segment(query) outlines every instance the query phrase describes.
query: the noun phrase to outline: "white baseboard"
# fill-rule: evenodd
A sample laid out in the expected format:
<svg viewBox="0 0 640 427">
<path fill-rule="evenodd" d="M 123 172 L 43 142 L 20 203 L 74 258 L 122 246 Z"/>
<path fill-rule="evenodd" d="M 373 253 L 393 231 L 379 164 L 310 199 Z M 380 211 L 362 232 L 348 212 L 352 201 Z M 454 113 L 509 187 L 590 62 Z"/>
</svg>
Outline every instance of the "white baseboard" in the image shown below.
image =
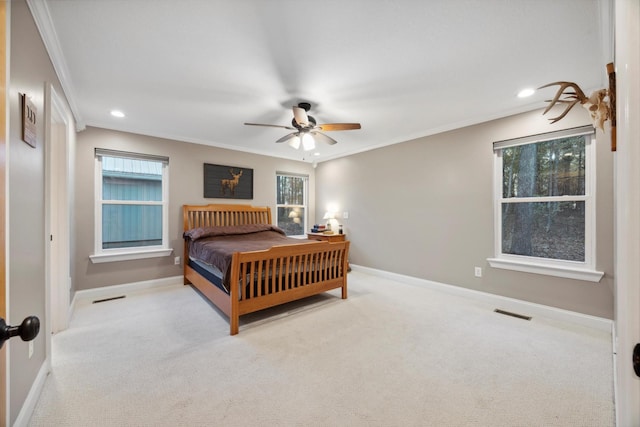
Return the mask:
<svg viewBox="0 0 640 427">
<path fill-rule="evenodd" d="M 117 285 L 108 286 L 97 288 L 76 291 L 70 307 L 70 313 L 72 313 L 77 304 L 95 301 L 95 300 L 112 298 L 124 295 L 128 295 L 140 292 L 185 284 L 183 275 L 163 278 Z"/>
<path fill-rule="evenodd" d="M 616 324 L 617 323 L 613 322 L 612 329 L 612 355 L 613 377 L 613 386 L 615 410 L 615 422 L 614 426 L 620 426 L 618 406 L 619 399 L 618 394 L 619 389 L 617 377 L 618 373 L 617 361 L 618 341 L 617 333 L 616 328 Z"/>
<path fill-rule="evenodd" d="M 492 304 L 497 308 L 533 317 L 538 317 L 568 322 L 611 333 L 613 324 L 612 320 L 548 306 L 470 289 L 399 274 L 362 266 L 350 264 L 353 270 L 404 283 L 423 287 Z"/>
<path fill-rule="evenodd" d="M 34 411 L 39 398 L 51 369 L 51 365 L 50 358 L 47 358 L 43 363 L 33 383 L 13 426 L 14 427 L 26 427 L 28 424 Z"/>
</svg>

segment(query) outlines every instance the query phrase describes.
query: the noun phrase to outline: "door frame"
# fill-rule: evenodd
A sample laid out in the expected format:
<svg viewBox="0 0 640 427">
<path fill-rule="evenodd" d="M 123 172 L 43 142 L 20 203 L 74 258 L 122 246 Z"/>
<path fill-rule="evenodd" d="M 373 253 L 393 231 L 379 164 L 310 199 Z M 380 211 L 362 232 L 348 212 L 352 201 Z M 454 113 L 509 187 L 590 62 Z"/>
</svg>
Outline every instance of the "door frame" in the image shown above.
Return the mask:
<svg viewBox="0 0 640 427">
<path fill-rule="evenodd" d="M 45 312 L 48 328 L 46 341 L 47 355 L 51 357 L 51 334 L 67 329 L 69 321 L 71 279 L 70 274 L 70 202 L 69 151 L 72 128 L 70 117 L 63 100 L 51 84 L 47 84 L 45 88 L 45 117 L 45 175 L 47 179 L 45 185 L 45 236 L 48 236 L 45 251 L 45 295 L 46 301 Z"/>
<path fill-rule="evenodd" d="M 2 30 L 0 30 L 0 93 L 2 94 L 0 102 L 0 316 L 7 320 L 8 306 L 6 259 L 6 177 L 8 129 L 8 76 L 7 67 L 9 51 L 10 29 L 10 2 L 0 1 L 0 20 L 2 24 Z M 0 427 L 9 426 L 8 399 L 8 380 L 7 345 L 0 350 L 0 414 L 4 414 L 0 421 Z"/>
<path fill-rule="evenodd" d="M 640 85 L 637 77 L 640 72 L 640 54 L 638 47 L 640 40 L 640 5 L 637 0 L 615 0 L 615 45 L 617 128 L 617 150 L 615 156 L 615 179 L 614 183 L 615 205 L 615 287 L 614 291 L 615 305 L 615 333 L 614 340 L 616 425 L 623 426 L 640 425 L 640 379 L 635 375 L 632 365 L 632 351 L 636 343 L 640 342 L 640 170 L 637 165 L 640 164 L 640 116 Z"/>
</svg>

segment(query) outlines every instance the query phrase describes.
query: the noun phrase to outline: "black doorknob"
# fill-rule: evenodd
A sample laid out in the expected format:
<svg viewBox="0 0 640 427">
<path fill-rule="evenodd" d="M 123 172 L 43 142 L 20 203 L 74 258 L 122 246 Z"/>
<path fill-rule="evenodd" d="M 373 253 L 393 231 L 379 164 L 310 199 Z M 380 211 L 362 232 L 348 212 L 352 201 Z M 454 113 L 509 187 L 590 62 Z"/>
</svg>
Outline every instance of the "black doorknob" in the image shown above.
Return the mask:
<svg viewBox="0 0 640 427">
<path fill-rule="evenodd" d="M 40 326 L 40 320 L 35 316 L 26 317 L 19 326 L 13 326 L 7 325 L 4 319 L 0 317 L 0 347 L 1 349 L 5 341 L 15 336 L 20 336 L 23 341 L 30 341 L 34 339 L 39 332 Z"/>
</svg>

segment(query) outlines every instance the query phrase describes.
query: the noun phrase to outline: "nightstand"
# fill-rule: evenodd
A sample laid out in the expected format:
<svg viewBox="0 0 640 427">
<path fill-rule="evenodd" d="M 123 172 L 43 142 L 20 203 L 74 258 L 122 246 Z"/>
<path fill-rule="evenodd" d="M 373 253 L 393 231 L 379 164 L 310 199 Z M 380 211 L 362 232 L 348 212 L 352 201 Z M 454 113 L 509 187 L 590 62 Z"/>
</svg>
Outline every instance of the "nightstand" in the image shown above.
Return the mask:
<svg viewBox="0 0 640 427">
<path fill-rule="evenodd" d="M 317 233 L 313 233 L 309 232 L 306 237 L 310 240 L 319 240 L 333 242 L 341 242 L 346 240 L 346 235 L 344 234 L 336 234 L 338 233 L 331 234 Z"/>
<path fill-rule="evenodd" d="M 316 233 L 308 232 L 306 237 L 310 240 L 316 240 L 332 242 L 341 242 L 346 240 L 346 234 L 338 234 L 336 233 L 332 234 Z M 351 268 L 347 259 L 347 272 L 351 271 Z"/>
</svg>

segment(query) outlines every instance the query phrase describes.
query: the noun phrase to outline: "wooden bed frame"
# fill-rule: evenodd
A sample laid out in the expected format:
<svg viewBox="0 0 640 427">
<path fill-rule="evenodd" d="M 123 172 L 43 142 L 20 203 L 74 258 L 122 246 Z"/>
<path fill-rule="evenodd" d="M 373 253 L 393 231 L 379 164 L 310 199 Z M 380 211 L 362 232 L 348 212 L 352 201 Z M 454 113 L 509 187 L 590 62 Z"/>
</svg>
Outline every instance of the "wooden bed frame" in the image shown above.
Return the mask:
<svg viewBox="0 0 640 427">
<path fill-rule="evenodd" d="M 347 299 L 347 266 L 349 241 L 334 243 L 315 241 L 304 244 L 274 246 L 267 250 L 234 253 L 230 271 L 230 295 L 223 291 L 189 266 L 188 259 L 188 243 L 185 239 L 184 285 L 191 284 L 224 313 L 230 318 L 230 335 L 238 334 L 239 328 L 239 316 L 274 306 L 297 300 L 333 289 L 342 288 L 341 299 Z M 271 224 L 271 211 L 269 207 L 255 207 L 248 205 L 183 205 L 184 231 L 200 227 L 253 224 Z M 247 277 L 253 277 L 254 283 L 249 285 Z"/>
</svg>

